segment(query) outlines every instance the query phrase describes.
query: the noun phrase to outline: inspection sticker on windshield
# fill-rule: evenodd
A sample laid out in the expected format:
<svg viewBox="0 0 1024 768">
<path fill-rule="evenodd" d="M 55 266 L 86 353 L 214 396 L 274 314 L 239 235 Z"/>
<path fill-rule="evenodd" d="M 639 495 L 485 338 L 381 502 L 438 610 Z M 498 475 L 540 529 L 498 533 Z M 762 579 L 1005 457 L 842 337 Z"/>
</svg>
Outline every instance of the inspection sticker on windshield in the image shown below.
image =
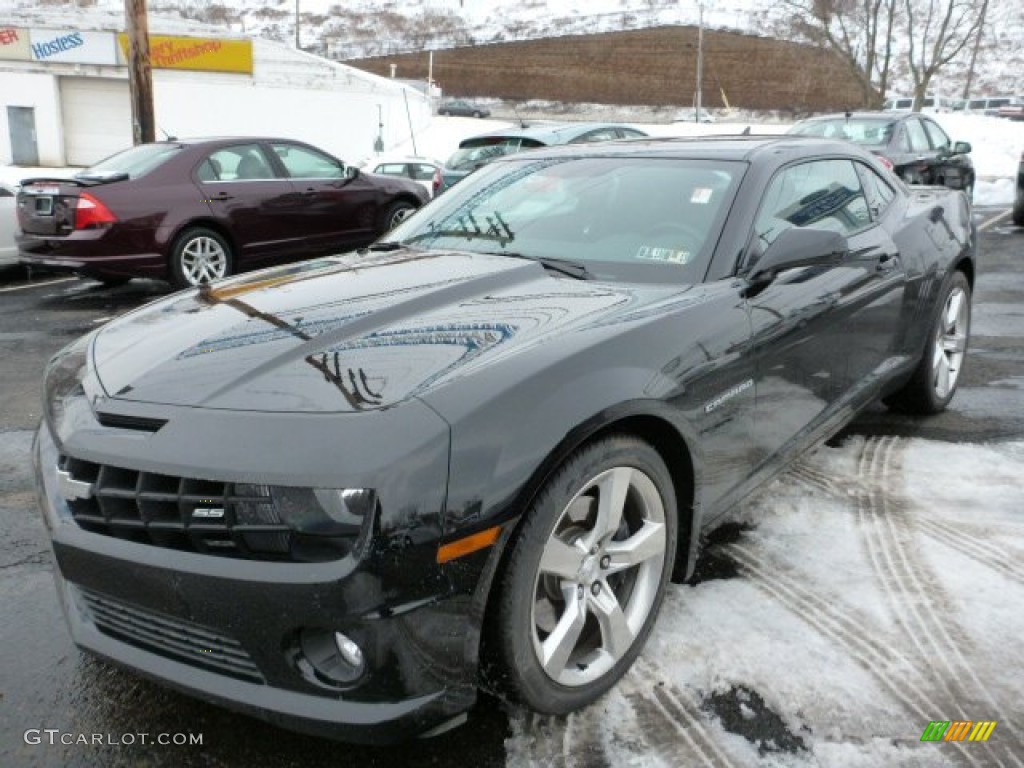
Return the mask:
<svg viewBox="0 0 1024 768">
<path fill-rule="evenodd" d="M 708 204 L 711 200 L 713 192 L 712 188 L 695 188 L 692 193 L 690 202 L 693 204 L 699 204 L 703 205 Z"/>
<path fill-rule="evenodd" d="M 674 263 L 681 264 L 686 264 L 690 262 L 692 255 L 690 251 L 686 250 L 678 250 L 669 248 L 649 246 L 640 246 L 636 253 L 636 258 L 641 259 Z"/>
</svg>

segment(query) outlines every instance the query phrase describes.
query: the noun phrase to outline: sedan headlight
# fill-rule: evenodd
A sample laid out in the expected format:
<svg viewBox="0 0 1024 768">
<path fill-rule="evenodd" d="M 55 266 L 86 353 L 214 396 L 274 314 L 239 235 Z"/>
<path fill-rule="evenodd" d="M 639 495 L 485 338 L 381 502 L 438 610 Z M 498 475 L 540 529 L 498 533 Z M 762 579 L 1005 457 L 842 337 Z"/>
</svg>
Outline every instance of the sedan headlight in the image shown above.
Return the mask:
<svg viewBox="0 0 1024 768">
<path fill-rule="evenodd" d="M 57 434 L 57 429 L 64 412 L 66 403 L 69 398 L 84 395 L 83 381 L 87 372 L 88 362 L 88 354 L 93 334 L 88 334 L 65 347 L 50 360 L 44 374 L 44 414 L 53 434 Z"/>
</svg>

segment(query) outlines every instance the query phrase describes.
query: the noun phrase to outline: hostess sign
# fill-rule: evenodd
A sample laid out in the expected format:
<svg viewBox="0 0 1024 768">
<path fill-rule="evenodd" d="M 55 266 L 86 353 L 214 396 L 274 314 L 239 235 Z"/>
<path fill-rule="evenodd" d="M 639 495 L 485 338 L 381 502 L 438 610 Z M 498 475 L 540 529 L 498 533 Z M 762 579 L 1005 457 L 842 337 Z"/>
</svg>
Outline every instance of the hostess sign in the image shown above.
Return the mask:
<svg viewBox="0 0 1024 768">
<path fill-rule="evenodd" d="M 128 42 L 126 34 L 68 29 L 42 29 L 0 26 L 0 60 L 13 60 L 103 65 L 125 65 L 128 57 Z M 155 68 L 233 72 L 251 74 L 253 70 L 252 44 L 250 40 L 234 40 L 160 36 L 149 37 L 151 66 Z"/>
</svg>

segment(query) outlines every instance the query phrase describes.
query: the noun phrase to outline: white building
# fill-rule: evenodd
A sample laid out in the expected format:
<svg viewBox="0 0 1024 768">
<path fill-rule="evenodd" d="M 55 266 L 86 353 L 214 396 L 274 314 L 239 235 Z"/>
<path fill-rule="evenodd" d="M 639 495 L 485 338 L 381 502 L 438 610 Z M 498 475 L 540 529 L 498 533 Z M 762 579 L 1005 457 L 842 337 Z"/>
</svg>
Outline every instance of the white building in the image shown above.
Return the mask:
<svg viewBox="0 0 1024 768">
<path fill-rule="evenodd" d="M 278 136 L 308 141 L 351 163 L 371 155 L 379 138 L 387 149 L 427 126 L 431 112 L 428 98 L 419 90 L 264 39 L 226 38 L 221 30 L 190 23 L 149 18 L 155 119 L 159 134 L 181 137 L 245 135 Z M 0 164 L 35 166 L 89 165 L 132 144 L 131 109 L 123 15 L 91 9 L 71 12 L 17 12 L 0 24 Z"/>
</svg>

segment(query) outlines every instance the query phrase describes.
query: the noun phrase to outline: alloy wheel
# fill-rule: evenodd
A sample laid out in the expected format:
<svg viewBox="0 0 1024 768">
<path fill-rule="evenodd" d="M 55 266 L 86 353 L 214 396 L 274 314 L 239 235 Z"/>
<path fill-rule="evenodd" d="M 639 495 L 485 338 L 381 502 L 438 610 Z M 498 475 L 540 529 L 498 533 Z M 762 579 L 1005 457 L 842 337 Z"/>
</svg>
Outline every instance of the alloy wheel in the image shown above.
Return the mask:
<svg viewBox="0 0 1024 768">
<path fill-rule="evenodd" d="M 966 351 L 969 320 L 969 307 L 965 292 L 959 287 L 955 287 L 948 295 L 937 324 L 932 356 L 932 379 L 935 395 L 940 399 L 946 398 L 956 386 Z"/>
<path fill-rule="evenodd" d="M 534 583 L 531 616 L 532 645 L 546 676 L 567 687 L 584 686 L 601 678 L 630 650 L 656 602 L 664 569 L 667 540 L 664 505 L 654 482 L 645 473 L 633 467 L 621 466 L 602 472 L 588 481 L 563 509 L 544 547 Z"/>
<path fill-rule="evenodd" d="M 228 256 L 222 245 L 215 239 L 206 235 L 202 235 L 189 240 L 183 247 L 181 253 L 181 266 L 183 275 L 190 285 L 200 285 L 225 276 L 227 272 L 228 262 Z"/>
</svg>

